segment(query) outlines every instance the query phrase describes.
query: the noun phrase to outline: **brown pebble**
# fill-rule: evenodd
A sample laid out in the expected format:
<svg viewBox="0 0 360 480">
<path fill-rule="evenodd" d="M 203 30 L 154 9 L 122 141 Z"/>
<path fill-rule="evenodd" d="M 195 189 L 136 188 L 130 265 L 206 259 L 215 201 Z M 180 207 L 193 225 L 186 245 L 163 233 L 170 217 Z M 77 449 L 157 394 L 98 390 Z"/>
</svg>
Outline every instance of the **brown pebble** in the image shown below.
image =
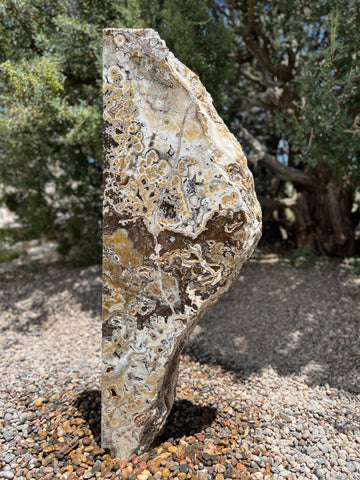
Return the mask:
<svg viewBox="0 0 360 480">
<path fill-rule="evenodd" d="M 149 474 L 145 474 L 143 473 L 138 475 L 137 476 L 137 480 L 147 480 L 149 476 Z"/>
<path fill-rule="evenodd" d="M 226 470 L 226 469 L 223 465 L 219 464 L 217 464 L 216 466 L 215 464 L 214 470 L 216 473 L 221 474 L 225 472 Z"/>
<path fill-rule="evenodd" d="M 92 456 L 97 456 L 101 455 L 101 456 L 105 454 L 105 450 L 99 447 L 95 447 L 92 453 L 94 455 Z"/>
<path fill-rule="evenodd" d="M 168 468 L 164 468 L 162 472 L 163 479 L 164 478 L 166 479 L 169 478 L 170 474 L 170 470 Z"/>
<path fill-rule="evenodd" d="M 50 453 L 54 451 L 55 450 L 55 446 L 48 446 L 44 448 L 43 447 L 43 451 L 47 453 Z"/>
<path fill-rule="evenodd" d="M 65 444 L 61 449 L 59 452 L 59 454 L 64 455 L 66 451 L 70 448 L 68 444 Z"/>
<path fill-rule="evenodd" d="M 156 461 L 152 459 L 153 460 L 149 460 L 148 463 L 147 467 L 152 474 L 155 474 L 159 469 L 157 465 L 156 466 Z"/>
<path fill-rule="evenodd" d="M 46 467 L 46 466 L 54 460 L 55 456 L 55 454 L 54 453 L 50 453 L 44 460 L 43 458 L 42 465 Z"/>
<path fill-rule="evenodd" d="M 144 471 L 147 467 L 147 463 L 145 461 L 141 461 L 139 467 L 141 471 Z"/>
<path fill-rule="evenodd" d="M 61 473 L 69 472 L 73 472 L 74 468 L 72 465 L 69 465 L 65 467 L 61 470 Z"/>
<path fill-rule="evenodd" d="M 72 458 L 72 462 L 75 466 L 79 466 L 81 462 L 81 461 L 80 457 L 77 456 Z"/>
</svg>

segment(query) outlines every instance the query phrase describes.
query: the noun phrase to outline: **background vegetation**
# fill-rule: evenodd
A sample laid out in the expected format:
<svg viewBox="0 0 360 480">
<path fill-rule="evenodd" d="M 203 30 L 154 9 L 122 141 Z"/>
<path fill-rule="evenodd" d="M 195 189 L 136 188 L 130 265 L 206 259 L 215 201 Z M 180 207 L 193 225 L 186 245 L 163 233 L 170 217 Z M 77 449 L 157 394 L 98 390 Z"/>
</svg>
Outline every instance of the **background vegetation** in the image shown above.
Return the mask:
<svg viewBox="0 0 360 480">
<path fill-rule="evenodd" d="M 27 234 L 34 236 L 44 235 L 58 240 L 62 252 L 77 260 L 91 261 L 100 259 L 101 241 L 101 197 L 102 63 L 101 59 L 102 27 L 151 27 L 156 29 L 176 56 L 196 72 L 212 95 L 217 109 L 244 147 L 255 177 L 257 192 L 263 207 L 264 219 L 264 240 L 273 243 L 285 241 L 291 246 L 333 256 L 352 256 L 360 251 L 355 237 L 360 217 L 360 52 L 360 11 L 356 1 L 266 0 L 134 0 L 125 1 L 103 0 L 5 0 L 0 5 L 0 178 L 2 201 L 19 216 Z"/>
</svg>

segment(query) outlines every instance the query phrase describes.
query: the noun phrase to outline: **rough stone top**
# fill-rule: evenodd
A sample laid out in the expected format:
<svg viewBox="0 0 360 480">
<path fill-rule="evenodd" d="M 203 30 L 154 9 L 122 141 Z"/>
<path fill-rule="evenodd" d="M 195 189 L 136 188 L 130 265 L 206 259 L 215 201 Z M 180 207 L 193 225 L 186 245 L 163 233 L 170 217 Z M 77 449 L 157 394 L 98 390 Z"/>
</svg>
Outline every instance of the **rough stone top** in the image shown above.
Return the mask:
<svg viewBox="0 0 360 480">
<path fill-rule="evenodd" d="M 239 144 L 214 109 L 211 97 L 200 81 L 197 75 L 175 58 L 157 32 L 151 29 L 104 29 L 104 87 L 105 111 L 105 134 L 114 141 L 120 140 L 120 136 L 116 134 L 117 124 L 126 121 L 138 135 L 137 151 L 128 152 L 120 142 L 117 158 L 113 165 L 126 180 L 126 190 L 136 193 L 142 182 L 150 185 L 147 192 L 140 186 L 140 195 L 146 205 L 146 213 L 138 199 L 134 198 L 131 214 L 143 218 L 149 231 L 156 236 L 163 230 L 169 230 L 197 238 L 205 228 L 207 222 L 215 212 L 248 211 L 245 200 L 251 195 L 260 228 L 260 209 L 253 190 L 253 178 L 247 167 L 246 160 Z M 124 215 L 126 202 L 117 203 L 115 210 Z"/>
</svg>

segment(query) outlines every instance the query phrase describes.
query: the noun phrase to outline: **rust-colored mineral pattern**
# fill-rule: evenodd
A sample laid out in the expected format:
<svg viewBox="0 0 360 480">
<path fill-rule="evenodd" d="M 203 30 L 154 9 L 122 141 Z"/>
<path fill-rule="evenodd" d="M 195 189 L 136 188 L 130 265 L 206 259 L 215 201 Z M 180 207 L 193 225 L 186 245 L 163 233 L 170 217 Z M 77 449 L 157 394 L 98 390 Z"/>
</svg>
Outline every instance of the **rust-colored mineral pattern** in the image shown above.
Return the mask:
<svg viewBox="0 0 360 480">
<path fill-rule="evenodd" d="M 188 337 L 199 318 L 233 283 L 243 262 L 250 256 L 260 236 L 261 214 L 254 190 L 253 179 L 240 146 L 215 111 L 210 97 L 196 75 L 174 57 L 156 32 L 150 29 L 105 29 L 104 34 L 104 196 L 103 312 L 102 446 L 110 449 L 117 457 L 126 458 L 134 452 L 140 453 L 149 446 L 163 427 L 174 400 L 179 355 Z"/>
</svg>

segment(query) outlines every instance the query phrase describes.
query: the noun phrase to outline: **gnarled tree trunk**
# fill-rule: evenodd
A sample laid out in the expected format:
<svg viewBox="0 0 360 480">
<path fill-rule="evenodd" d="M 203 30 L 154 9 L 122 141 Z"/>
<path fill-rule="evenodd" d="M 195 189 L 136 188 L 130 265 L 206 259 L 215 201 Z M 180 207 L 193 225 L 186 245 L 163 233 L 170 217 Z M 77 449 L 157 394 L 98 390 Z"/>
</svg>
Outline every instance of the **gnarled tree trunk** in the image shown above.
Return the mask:
<svg viewBox="0 0 360 480">
<path fill-rule="evenodd" d="M 320 253 L 330 256 L 346 257 L 355 254 L 355 241 L 351 210 L 353 202 L 353 191 L 346 189 L 345 185 L 340 183 L 334 175 L 320 163 L 314 168 L 308 167 L 306 171 L 279 163 L 274 155 L 269 154 L 261 143 L 249 133 L 249 131 L 242 127 L 240 133 L 242 141 L 254 152 L 248 156 L 248 160 L 253 163 L 258 163 L 271 170 L 274 176 L 283 181 L 291 181 L 299 192 L 296 198 L 272 198 L 260 199 L 261 205 L 274 210 L 285 208 L 290 208 L 294 213 L 297 221 L 296 240 L 298 248 L 311 248 Z"/>
<path fill-rule="evenodd" d="M 311 248 L 323 254 L 334 256 L 344 257 L 353 255 L 355 251 L 355 247 L 354 230 L 351 217 L 352 199 L 352 194 L 336 181 L 334 177 L 324 172 L 319 168 L 314 170 L 314 176 L 315 180 L 313 188 L 303 190 L 299 195 L 293 208 L 298 225 L 297 238 L 297 246 L 300 248 Z"/>
</svg>

